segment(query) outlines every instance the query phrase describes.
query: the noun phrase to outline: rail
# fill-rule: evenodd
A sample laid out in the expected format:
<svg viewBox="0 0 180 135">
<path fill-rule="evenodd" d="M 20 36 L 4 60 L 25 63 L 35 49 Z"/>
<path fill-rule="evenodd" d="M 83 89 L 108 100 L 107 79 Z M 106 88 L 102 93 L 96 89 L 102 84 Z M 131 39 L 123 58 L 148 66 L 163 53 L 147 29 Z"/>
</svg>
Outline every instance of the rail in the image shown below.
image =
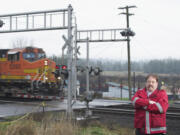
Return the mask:
<svg viewBox="0 0 180 135">
<path fill-rule="evenodd" d="M 90 109 L 94 112 L 92 113 L 104 114 L 117 115 L 121 114 L 128 115 L 134 115 L 135 110 L 134 109 L 132 106 L 133 105 L 119 105 L 121 106 L 116 106 L 116 109 L 115 106 L 111 107 L 104 107 L 92 108 Z M 166 115 L 168 119 L 174 118 L 176 119 L 180 119 L 180 108 L 170 107 L 167 112 Z"/>
</svg>

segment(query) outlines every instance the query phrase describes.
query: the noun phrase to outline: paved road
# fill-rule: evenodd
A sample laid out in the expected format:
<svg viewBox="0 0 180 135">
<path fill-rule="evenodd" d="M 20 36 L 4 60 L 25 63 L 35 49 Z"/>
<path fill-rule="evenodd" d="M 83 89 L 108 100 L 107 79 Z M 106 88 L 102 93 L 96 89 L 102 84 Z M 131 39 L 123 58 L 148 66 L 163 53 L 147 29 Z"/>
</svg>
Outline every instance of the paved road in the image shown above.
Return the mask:
<svg viewBox="0 0 180 135">
<path fill-rule="evenodd" d="M 43 111 L 42 102 L 27 102 L 9 101 L 4 101 L 0 100 L 0 118 L 8 116 L 19 115 L 27 113 L 36 112 L 41 112 Z M 45 101 L 45 106 L 46 104 L 45 111 L 65 110 L 67 107 L 67 100 L 62 100 L 64 101 Z M 104 100 L 96 99 L 91 102 L 90 103 L 90 107 L 101 106 L 103 106 L 116 105 L 129 103 L 129 101 L 110 100 Z M 85 104 L 84 102 L 76 101 L 76 102 L 73 106 L 73 108 L 85 108 Z"/>
</svg>

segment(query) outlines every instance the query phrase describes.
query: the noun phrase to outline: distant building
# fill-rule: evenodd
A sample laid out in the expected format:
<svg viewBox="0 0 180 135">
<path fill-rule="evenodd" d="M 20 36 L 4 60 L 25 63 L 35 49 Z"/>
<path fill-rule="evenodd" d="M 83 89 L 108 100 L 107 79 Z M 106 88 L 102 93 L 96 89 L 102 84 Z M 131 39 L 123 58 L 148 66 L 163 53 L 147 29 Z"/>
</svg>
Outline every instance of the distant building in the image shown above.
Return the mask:
<svg viewBox="0 0 180 135">
<path fill-rule="evenodd" d="M 126 85 L 122 86 L 120 86 L 120 84 L 112 82 L 107 82 L 108 86 L 108 91 L 107 92 L 103 92 L 103 97 L 108 97 L 121 98 L 121 87 L 122 87 L 122 98 L 129 98 L 129 95 L 128 86 L 124 86 Z M 136 89 L 135 92 L 137 89 L 136 87 Z"/>
</svg>

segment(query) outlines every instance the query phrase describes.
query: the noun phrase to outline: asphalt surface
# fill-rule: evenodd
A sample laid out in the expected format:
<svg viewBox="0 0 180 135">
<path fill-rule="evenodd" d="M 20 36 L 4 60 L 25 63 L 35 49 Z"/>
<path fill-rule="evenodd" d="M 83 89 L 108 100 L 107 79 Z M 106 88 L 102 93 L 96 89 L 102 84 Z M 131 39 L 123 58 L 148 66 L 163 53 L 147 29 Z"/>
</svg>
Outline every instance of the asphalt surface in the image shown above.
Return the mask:
<svg viewBox="0 0 180 135">
<path fill-rule="evenodd" d="M 66 110 L 67 106 L 67 100 L 59 101 L 43 101 L 45 102 L 39 101 L 31 101 L 26 102 L 18 101 L 10 101 L 0 100 L 0 118 L 6 117 L 9 116 L 20 115 L 28 113 L 38 112 L 42 112 L 44 108 L 45 111 L 55 111 Z M 96 99 L 89 103 L 90 107 L 103 106 L 116 105 L 129 103 L 128 101 L 110 100 L 104 100 Z M 73 104 L 73 108 L 85 108 L 85 102 L 76 101 L 74 105 Z"/>
</svg>

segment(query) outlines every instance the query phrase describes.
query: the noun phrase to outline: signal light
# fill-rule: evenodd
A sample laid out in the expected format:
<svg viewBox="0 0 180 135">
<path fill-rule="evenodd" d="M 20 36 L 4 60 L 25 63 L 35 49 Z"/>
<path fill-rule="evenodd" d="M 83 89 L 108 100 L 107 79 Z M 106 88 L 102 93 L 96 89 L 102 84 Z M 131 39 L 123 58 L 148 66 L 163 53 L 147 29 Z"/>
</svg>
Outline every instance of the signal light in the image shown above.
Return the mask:
<svg viewBox="0 0 180 135">
<path fill-rule="evenodd" d="M 134 33 L 131 29 L 127 29 L 119 33 L 121 34 L 121 35 L 125 37 L 128 36 L 135 36 L 135 31 Z"/>
<path fill-rule="evenodd" d="M 65 65 L 56 65 L 56 69 L 61 70 L 67 70 L 67 66 Z"/>
<path fill-rule="evenodd" d="M 65 79 L 69 78 L 68 77 L 68 73 L 67 66 L 65 65 L 56 65 L 56 75 L 55 73 L 56 77 L 56 78 L 61 77 Z"/>
<path fill-rule="evenodd" d="M 98 67 L 97 66 L 94 70 L 94 74 L 97 75 L 99 75 L 102 71 L 103 70 Z"/>
<path fill-rule="evenodd" d="M 59 69 L 59 67 L 60 66 L 56 65 L 56 69 Z"/>
<path fill-rule="evenodd" d="M 62 65 L 61 70 L 61 75 L 63 75 L 66 80 L 68 77 L 68 73 L 67 66 L 66 65 Z"/>
<path fill-rule="evenodd" d="M 0 27 L 2 27 L 5 23 L 1 20 L 0 21 Z"/>
<path fill-rule="evenodd" d="M 67 69 L 67 66 L 66 65 L 62 65 L 62 69 L 65 70 Z"/>
</svg>

